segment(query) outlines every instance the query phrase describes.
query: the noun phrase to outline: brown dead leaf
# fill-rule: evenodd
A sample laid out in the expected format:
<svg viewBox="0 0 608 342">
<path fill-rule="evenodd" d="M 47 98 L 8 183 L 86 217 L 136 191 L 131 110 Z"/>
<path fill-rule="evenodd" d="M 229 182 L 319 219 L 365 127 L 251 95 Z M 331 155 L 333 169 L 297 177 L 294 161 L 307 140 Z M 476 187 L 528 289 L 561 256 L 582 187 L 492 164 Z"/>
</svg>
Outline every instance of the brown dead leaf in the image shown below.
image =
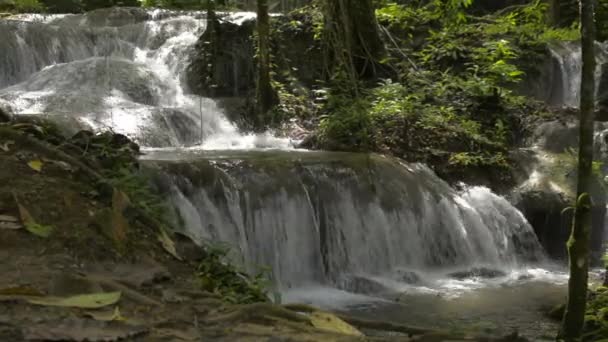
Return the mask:
<svg viewBox="0 0 608 342">
<path fill-rule="evenodd" d="M 37 224 L 29 212 L 19 201 L 16 195 L 13 192 L 13 196 L 16 203 L 18 207 L 20 217 L 23 224 L 25 226 L 33 224 Z"/>
<path fill-rule="evenodd" d="M 19 202 L 17 197 L 15 193 L 13 193 L 14 199 L 18 207 L 22 223 L 26 230 L 31 233 L 37 236 L 45 238 L 49 237 L 53 231 L 53 226 L 44 225 L 37 223 L 27 209 Z"/>
<path fill-rule="evenodd" d="M 164 230 L 161 230 L 160 235 L 159 233 L 158 239 L 161 243 L 162 247 L 170 254 L 177 259 L 181 261 L 183 259 L 178 255 L 175 244 L 171 238 L 169 236 Z"/>
<path fill-rule="evenodd" d="M 34 325 L 24 329 L 24 336 L 26 340 L 63 341 L 116 341 L 135 337 L 147 333 L 147 327 L 128 325 L 124 323 L 115 321 L 107 322 L 98 321 L 87 319 L 68 319 L 60 322 L 49 323 Z"/>
</svg>

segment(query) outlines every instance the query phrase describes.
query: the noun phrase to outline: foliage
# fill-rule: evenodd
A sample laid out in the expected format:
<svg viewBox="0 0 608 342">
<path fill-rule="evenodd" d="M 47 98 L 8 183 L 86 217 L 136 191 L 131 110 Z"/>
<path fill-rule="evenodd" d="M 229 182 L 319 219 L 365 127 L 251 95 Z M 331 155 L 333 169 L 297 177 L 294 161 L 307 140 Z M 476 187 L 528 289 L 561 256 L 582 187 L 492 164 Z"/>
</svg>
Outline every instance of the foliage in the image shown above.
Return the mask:
<svg viewBox="0 0 608 342">
<path fill-rule="evenodd" d="M 525 128 L 522 123 L 525 116 L 542 114 L 542 106 L 532 100 L 515 94 L 514 90 L 524 77 L 532 77 L 547 55 L 547 45 L 555 41 L 575 40 L 580 37 L 577 25 L 565 28 L 554 28 L 546 21 L 547 5 L 540 0 L 481 17 L 465 16 L 464 11 L 471 1 L 438 1 L 411 1 L 406 5 L 385 1 L 376 13 L 379 23 L 388 29 L 390 56 L 382 62 L 394 69 L 386 80 L 377 85 L 363 84 L 361 96 L 355 98 L 340 90 L 349 80 L 338 72 L 334 75 L 328 91 L 330 95 L 322 111 L 324 114 L 320 129 L 320 142 L 323 147 L 386 151 L 410 159 L 435 163 L 439 160 L 449 168 L 490 167 L 504 170 L 509 168 L 507 150 L 517 143 Z"/>
<path fill-rule="evenodd" d="M 585 314 L 585 318 L 584 329 L 582 337 L 582 341 L 599 341 L 608 336 L 608 288 L 603 286 L 598 288 L 594 291 L 590 291 L 587 308 Z"/>
<path fill-rule="evenodd" d="M 225 261 L 227 253 L 226 249 L 210 246 L 207 250 L 206 258 L 199 264 L 197 274 L 200 285 L 204 290 L 214 293 L 220 294 L 224 300 L 233 303 L 241 303 L 243 304 L 269 301 L 266 290 L 268 282 L 265 272 L 263 272 L 251 277 L 240 271 L 232 264 Z"/>
<path fill-rule="evenodd" d="M 24 13 L 34 13 L 43 12 L 45 8 L 43 4 L 42 4 L 37 0 L 14 0 L 14 7 L 17 12 Z"/>
</svg>

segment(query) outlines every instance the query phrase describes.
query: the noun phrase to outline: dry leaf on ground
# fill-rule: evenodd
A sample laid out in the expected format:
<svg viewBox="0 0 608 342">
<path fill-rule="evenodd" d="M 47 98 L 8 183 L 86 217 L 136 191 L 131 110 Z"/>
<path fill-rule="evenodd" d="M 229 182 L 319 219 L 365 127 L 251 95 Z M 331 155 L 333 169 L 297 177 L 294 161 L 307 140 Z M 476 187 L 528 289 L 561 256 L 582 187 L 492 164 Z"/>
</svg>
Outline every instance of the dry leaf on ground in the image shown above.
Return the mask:
<svg viewBox="0 0 608 342">
<path fill-rule="evenodd" d="M 121 299 L 121 292 L 108 292 L 106 293 L 99 293 L 80 295 L 68 297 L 45 297 L 33 299 L 28 299 L 27 301 L 32 304 L 48 306 L 73 307 L 91 309 L 95 309 L 115 304 Z"/>
</svg>

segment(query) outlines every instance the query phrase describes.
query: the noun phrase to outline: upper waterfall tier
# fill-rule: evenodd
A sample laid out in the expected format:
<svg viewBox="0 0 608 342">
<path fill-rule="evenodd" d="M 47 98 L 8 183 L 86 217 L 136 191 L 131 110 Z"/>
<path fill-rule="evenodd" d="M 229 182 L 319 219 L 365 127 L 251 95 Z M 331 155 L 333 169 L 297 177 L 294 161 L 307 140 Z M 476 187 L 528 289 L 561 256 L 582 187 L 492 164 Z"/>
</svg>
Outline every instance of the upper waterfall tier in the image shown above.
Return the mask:
<svg viewBox="0 0 608 342">
<path fill-rule="evenodd" d="M 554 45 L 551 49 L 551 54 L 556 65 L 559 76 L 556 83 L 547 86 L 552 89 L 554 93 L 550 102 L 555 105 L 561 105 L 569 107 L 578 107 L 580 100 L 581 77 L 582 69 L 582 56 L 580 44 L 574 43 L 563 43 Z M 599 95 L 600 86 L 607 86 L 602 84 L 601 79 L 603 73 L 608 71 L 604 65 L 608 62 L 608 43 L 596 43 L 596 56 L 597 64 L 595 73 L 596 83 L 596 95 Z"/>
<path fill-rule="evenodd" d="M 481 265 L 502 269 L 521 267 L 525 262 L 542 259 L 542 250 L 532 229 L 521 213 L 501 197 L 482 187 L 473 187 L 457 192 L 423 165 L 402 163 L 394 159 L 373 155 L 319 152 L 199 153 L 194 152 L 156 151 L 145 157 L 144 165 L 160 177 L 159 183 L 168 195 L 189 235 L 198 241 L 213 240 L 227 242 L 251 270 L 261 264 L 271 267 L 276 281 L 282 289 L 313 283 L 331 285 L 337 284 L 343 274 L 387 275 L 404 270 L 428 270 Z"/>
<path fill-rule="evenodd" d="M 272 139 L 267 135 L 242 135 L 212 100 L 191 95 L 182 80 L 194 45 L 207 26 L 201 12 L 148 11 L 130 7 L 99 10 L 80 15 L 42 16 L 32 15 L 17 16 L 9 20 L 0 20 L 0 49 L 4 50 L 0 65 L 0 105 L 18 114 L 44 114 L 68 117 L 93 129 L 108 128 L 129 135 L 145 146 L 199 146 L 206 149 L 279 148 L 289 148 L 292 144 L 286 139 Z M 228 17 L 238 21 L 250 14 L 234 14 Z"/>
</svg>

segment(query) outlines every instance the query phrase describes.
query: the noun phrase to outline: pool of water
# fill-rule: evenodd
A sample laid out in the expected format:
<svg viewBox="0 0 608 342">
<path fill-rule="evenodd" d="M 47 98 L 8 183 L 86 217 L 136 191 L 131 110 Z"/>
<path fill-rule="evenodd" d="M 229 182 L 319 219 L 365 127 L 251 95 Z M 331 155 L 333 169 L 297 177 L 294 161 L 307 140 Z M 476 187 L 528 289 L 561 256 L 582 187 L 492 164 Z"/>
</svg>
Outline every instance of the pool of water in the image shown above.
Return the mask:
<svg viewBox="0 0 608 342">
<path fill-rule="evenodd" d="M 372 320 L 389 321 L 406 325 L 417 326 L 460 332 L 464 331 L 477 335 L 498 337 L 517 332 L 533 341 L 553 341 L 558 330 L 559 323 L 548 318 L 547 313 L 553 308 L 565 302 L 567 295 L 567 272 L 534 268 L 507 274 L 506 276 L 492 279 L 456 279 L 438 278 L 426 286 L 403 286 L 399 293 L 389 296 L 378 297 L 367 295 L 358 295 L 332 288 L 314 287 L 298 289 L 287 292 L 283 299 L 287 302 L 303 302 L 346 313 L 352 316 Z M 600 280 L 600 271 L 591 271 L 590 278 L 593 284 Z"/>
</svg>

